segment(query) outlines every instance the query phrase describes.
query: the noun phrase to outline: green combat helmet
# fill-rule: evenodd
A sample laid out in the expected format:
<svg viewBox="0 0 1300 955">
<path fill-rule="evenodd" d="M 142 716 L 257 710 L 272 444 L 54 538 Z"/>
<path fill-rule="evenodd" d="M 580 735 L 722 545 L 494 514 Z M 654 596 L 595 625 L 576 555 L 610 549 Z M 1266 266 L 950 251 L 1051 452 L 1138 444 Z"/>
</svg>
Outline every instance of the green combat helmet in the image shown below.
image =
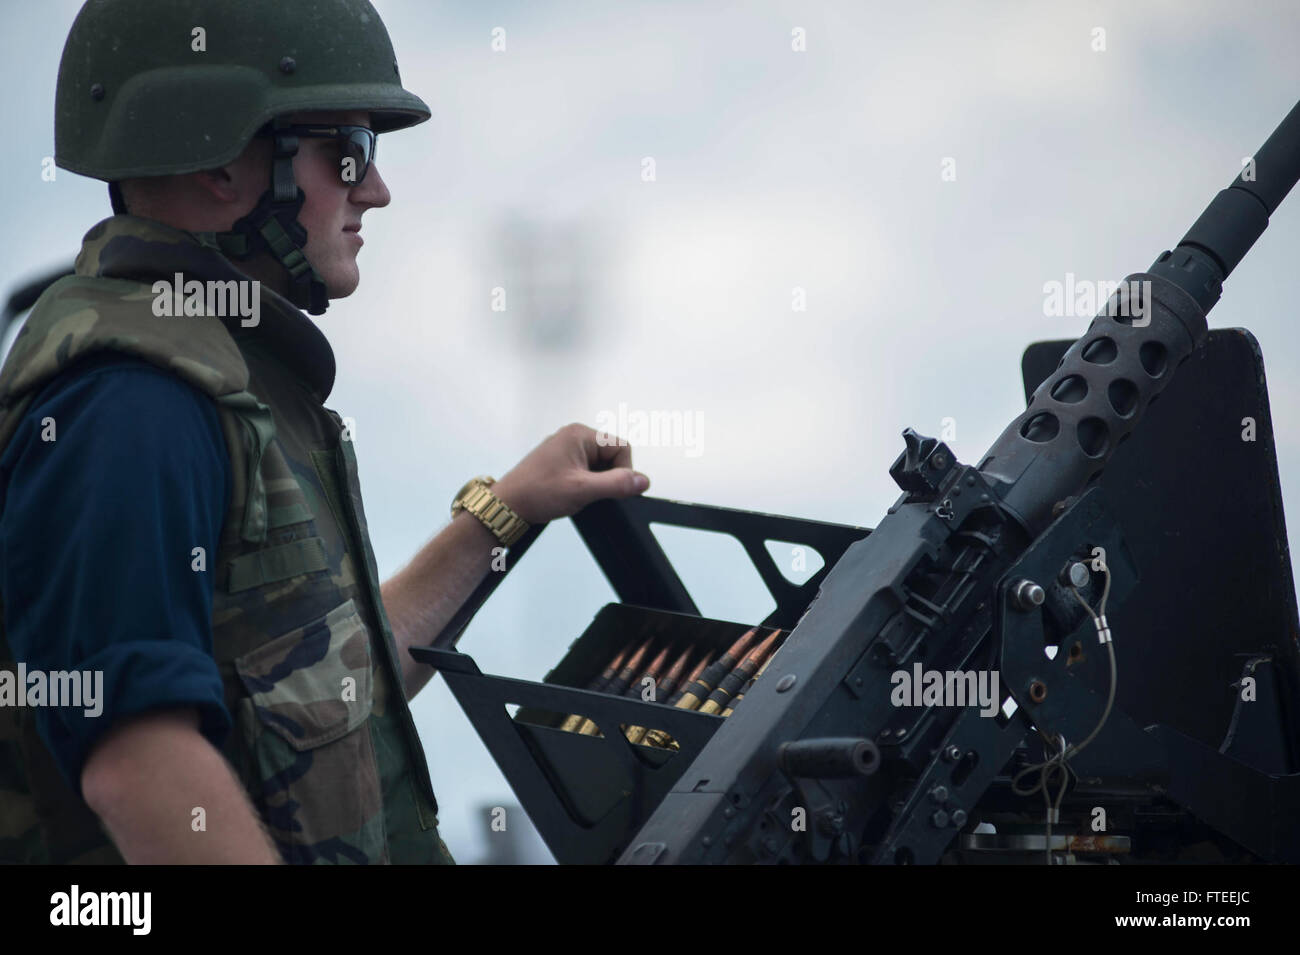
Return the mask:
<svg viewBox="0 0 1300 955">
<path fill-rule="evenodd" d="M 226 256 L 239 260 L 267 250 L 290 273 L 289 299 L 317 316 L 328 306 L 324 282 L 305 257 L 306 230 L 296 219 L 306 196 L 294 181 L 292 163 L 299 139 L 282 130 L 284 114 L 329 110 L 367 110 L 376 133 L 423 123 L 431 114 L 423 100 L 403 88 L 390 38 L 376 10 L 365 0 L 88 0 L 72 25 L 61 59 L 56 92 L 55 159 L 59 167 L 108 182 L 114 213 L 126 212 L 117 183 L 123 179 L 181 174 L 218 167 L 235 159 L 265 126 L 274 140 L 270 187 L 250 214 L 214 237 Z"/>
</svg>

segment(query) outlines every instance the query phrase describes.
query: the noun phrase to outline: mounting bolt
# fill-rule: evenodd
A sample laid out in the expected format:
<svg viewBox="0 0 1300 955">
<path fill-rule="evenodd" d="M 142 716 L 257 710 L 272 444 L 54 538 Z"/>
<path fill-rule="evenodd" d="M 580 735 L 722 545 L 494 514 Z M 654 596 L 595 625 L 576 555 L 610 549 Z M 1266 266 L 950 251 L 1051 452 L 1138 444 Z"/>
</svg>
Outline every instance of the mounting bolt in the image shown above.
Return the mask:
<svg viewBox="0 0 1300 955">
<path fill-rule="evenodd" d="M 931 797 L 936 803 L 943 804 L 948 800 L 949 793 L 945 786 L 940 785 L 933 788 L 930 792 Z"/>
<path fill-rule="evenodd" d="M 283 56 L 279 63 L 279 68 L 282 73 L 287 74 L 291 74 L 295 72 L 296 68 L 296 62 L 294 58 L 289 56 Z"/>
<path fill-rule="evenodd" d="M 961 751 L 959 747 L 955 745 L 948 745 L 943 752 L 943 758 L 950 762 L 955 762 L 959 760 L 961 756 Z"/>
<path fill-rule="evenodd" d="M 967 818 L 967 813 L 961 809 L 955 809 L 951 814 L 951 822 L 953 826 L 959 828 L 965 825 Z"/>
<path fill-rule="evenodd" d="M 1091 575 L 1086 563 L 1077 561 L 1072 563 L 1062 572 L 1061 581 L 1064 585 L 1072 585 L 1077 588 L 1084 588 L 1091 581 Z"/>
<path fill-rule="evenodd" d="M 780 679 L 776 685 L 776 692 L 781 693 L 786 692 L 794 686 L 797 680 L 796 674 L 787 674 Z"/>
<path fill-rule="evenodd" d="M 941 809 L 935 811 L 931 816 L 931 823 L 937 828 L 946 828 L 949 824 L 950 819 L 948 813 Z"/>
<path fill-rule="evenodd" d="M 1011 595 L 1013 602 L 1017 608 L 1023 611 L 1029 611 L 1043 604 L 1045 597 L 1045 592 L 1041 586 L 1030 580 L 1022 578 L 1013 583 L 1011 589 Z"/>
<path fill-rule="evenodd" d="M 936 470 L 941 470 L 948 466 L 948 460 L 946 455 L 942 452 L 936 452 L 931 456 L 930 461 L 932 467 Z"/>
</svg>

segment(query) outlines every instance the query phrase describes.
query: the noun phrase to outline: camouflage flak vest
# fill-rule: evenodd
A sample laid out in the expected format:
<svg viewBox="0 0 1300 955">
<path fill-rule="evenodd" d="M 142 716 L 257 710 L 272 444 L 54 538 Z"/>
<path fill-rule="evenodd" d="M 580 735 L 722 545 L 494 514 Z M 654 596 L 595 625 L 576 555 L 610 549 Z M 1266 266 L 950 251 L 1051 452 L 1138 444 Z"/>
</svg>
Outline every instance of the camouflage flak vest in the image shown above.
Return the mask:
<svg viewBox="0 0 1300 955">
<path fill-rule="evenodd" d="M 437 830 L 436 805 L 421 745 L 403 694 L 396 646 L 385 614 L 364 515 L 353 448 L 338 415 L 322 405 L 333 383 L 334 357 L 317 326 L 281 297 L 263 288 L 259 325 L 243 329 L 238 318 L 154 316 L 154 279 L 223 280 L 242 277 L 199 237 L 131 216 L 114 216 L 88 232 L 75 275 L 58 281 L 39 299 L 0 374 L 0 453 L 11 439 L 27 406 L 45 384 L 83 359 L 114 354 L 144 360 L 179 377 L 215 402 L 230 455 L 232 491 L 217 555 L 208 555 L 206 573 L 214 574 L 213 650 L 234 726 L 224 751 L 287 862 L 450 862 Z M 0 707 L 0 862 L 121 862 L 97 818 L 58 771 L 26 708 Z M 0 669 L 17 666 L 0 628 Z"/>
</svg>

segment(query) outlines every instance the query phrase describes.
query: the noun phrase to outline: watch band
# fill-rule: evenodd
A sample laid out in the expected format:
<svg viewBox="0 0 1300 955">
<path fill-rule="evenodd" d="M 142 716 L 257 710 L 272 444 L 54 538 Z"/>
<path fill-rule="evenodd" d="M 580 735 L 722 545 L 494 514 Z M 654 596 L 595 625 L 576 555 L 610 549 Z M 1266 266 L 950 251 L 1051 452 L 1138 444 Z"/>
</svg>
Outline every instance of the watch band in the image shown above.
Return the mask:
<svg viewBox="0 0 1300 955">
<path fill-rule="evenodd" d="M 531 526 L 513 511 L 489 489 L 496 479 L 482 475 L 473 479 L 464 486 L 453 501 L 451 512 L 454 517 L 462 509 L 471 513 L 485 525 L 505 547 L 512 546 Z"/>
</svg>

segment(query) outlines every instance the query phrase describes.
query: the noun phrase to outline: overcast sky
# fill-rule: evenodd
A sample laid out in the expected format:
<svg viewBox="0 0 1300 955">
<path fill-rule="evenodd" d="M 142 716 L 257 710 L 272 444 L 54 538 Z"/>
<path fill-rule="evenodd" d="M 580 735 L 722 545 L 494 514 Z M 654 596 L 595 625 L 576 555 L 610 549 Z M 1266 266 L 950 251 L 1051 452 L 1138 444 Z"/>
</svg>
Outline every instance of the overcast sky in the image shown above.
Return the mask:
<svg viewBox="0 0 1300 955">
<path fill-rule="evenodd" d="M 933 435 L 952 417 L 957 455 L 971 465 L 1023 406 L 1019 355 L 1034 340 L 1077 337 L 1091 317 L 1045 315 L 1044 283 L 1059 280 L 1119 281 L 1171 246 L 1296 102 L 1300 6 L 1285 3 L 1189 2 L 958 3 L 794 2 L 444 3 L 380 0 L 407 86 L 431 104 L 433 121 L 383 139 L 380 160 L 394 202 L 366 215 L 361 289 L 320 319 L 340 364 L 329 406 L 355 418 L 363 489 L 381 575 L 394 573 L 446 520 L 451 495 L 473 474 L 502 474 L 556 427 L 625 409 L 679 411 L 697 426 L 692 442 L 634 449 L 656 496 L 873 527 L 898 494 L 887 473 L 907 425 Z M 78 2 L 7 3 L 0 61 L 8 134 L 0 165 L 10 226 L 0 237 L 6 285 L 73 256 L 86 229 L 110 212 L 104 185 L 63 172 L 43 182 L 40 161 L 53 153 L 53 95 L 60 51 Z M 612 595 L 567 522 L 550 527 L 461 642 L 485 671 L 539 680 Z M 1227 285 L 1210 325 L 1249 327 L 1264 349 L 1289 527 L 1300 522 L 1295 261 L 1300 250 L 1300 198 L 1291 197 Z M 486 850 L 475 806 L 513 803 L 508 786 L 440 679 L 414 701 L 452 853 L 468 863 Z M 706 614 L 755 620 L 765 609 L 740 567 L 726 573 L 720 554 L 701 544 L 681 557 Z M 506 289 L 506 311 L 492 310 L 495 287 Z M 492 50 L 493 28 L 504 30 L 505 50 Z M 804 30 L 806 50 L 792 50 L 793 30 Z"/>
</svg>

